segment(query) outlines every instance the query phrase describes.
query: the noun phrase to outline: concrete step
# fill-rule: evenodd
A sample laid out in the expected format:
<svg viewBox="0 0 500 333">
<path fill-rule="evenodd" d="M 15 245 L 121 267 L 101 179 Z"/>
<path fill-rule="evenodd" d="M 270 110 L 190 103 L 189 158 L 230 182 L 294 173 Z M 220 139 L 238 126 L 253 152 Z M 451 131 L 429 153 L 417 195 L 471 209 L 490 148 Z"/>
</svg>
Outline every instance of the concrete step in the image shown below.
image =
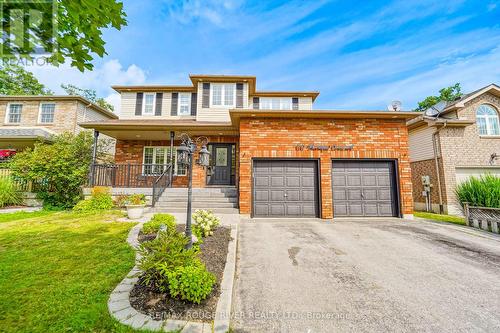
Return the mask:
<svg viewBox="0 0 500 333">
<path fill-rule="evenodd" d="M 180 207 L 171 208 L 155 207 L 150 210 L 150 212 L 155 213 L 184 213 L 186 212 L 186 208 L 178 208 Z M 210 210 L 215 214 L 239 214 L 239 209 L 237 208 L 215 208 L 211 209 L 207 209 Z M 202 209 L 200 208 L 193 208 L 192 211 L 194 213 L 196 209 Z"/>
<path fill-rule="evenodd" d="M 204 194 L 198 193 L 193 193 L 192 197 L 195 198 L 236 198 L 237 194 L 231 195 L 233 194 L 215 193 L 202 193 Z M 172 198 L 183 198 L 187 200 L 188 195 L 187 193 L 183 194 L 173 193 L 166 193 L 164 192 L 161 197 Z"/>
<path fill-rule="evenodd" d="M 193 197 L 191 202 L 215 202 L 236 203 L 238 202 L 238 198 L 234 197 L 225 197 L 221 198 L 217 197 Z M 187 202 L 187 197 L 165 197 L 163 196 L 159 198 L 157 202 Z"/>
<path fill-rule="evenodd" d="M 225 202 L 197 202 L 193 201 L 192 203 L 192 207 L 195 208 L 207 209 L 216 208 L 237 208 L 238 204 L 237 203 Z M 154 207 L 187 207 L 187 202 L 157 202 Z"/>
<path fill-rule="evenodd" d="M 233 193 L 237 193 L 237 189 L 234 187 L 230 187 L 226 188 L 193 188 L 192 191 L 194 193 L 228 193 L 232 194 Z M 187 193 L 188 189 L 186 188 L 167 188 L 166 187 L 165 192 L 172 193 Z"/>
</svg>

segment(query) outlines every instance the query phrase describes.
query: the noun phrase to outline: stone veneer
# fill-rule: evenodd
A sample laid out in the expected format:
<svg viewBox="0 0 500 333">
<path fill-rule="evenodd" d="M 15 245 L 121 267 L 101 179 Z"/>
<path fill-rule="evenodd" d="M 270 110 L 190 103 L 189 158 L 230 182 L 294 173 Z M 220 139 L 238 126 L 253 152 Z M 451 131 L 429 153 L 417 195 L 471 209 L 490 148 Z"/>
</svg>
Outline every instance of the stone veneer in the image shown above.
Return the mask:
<svg viewBox="0 0 500 333">
<path fill-rule="evenodd" d="M 413 210 L 412 187 L 411 173 L 408 152 L 408 134 L 405 120 L 390 119 L 295 119 L 291 120 L 274 118 L 264 119 L 247 119 L 240 120 L 240 180 L 239 184 L 240 196 L 239 201 L 241 214 L 251 214 L 252 158 L 313 158 L 320 159 L 320 174 L 321 218 L 333 218 L 333 213 L 331 179 L 332 158 L 386 158 L 398 160 L 401 207 L 402 214 L 412 214 Z M 354 149 L 350 151 L 296 151 L 295 144 L 312 144 L 320 145 L 339 144 L 354 144 Z"/>
</svg>

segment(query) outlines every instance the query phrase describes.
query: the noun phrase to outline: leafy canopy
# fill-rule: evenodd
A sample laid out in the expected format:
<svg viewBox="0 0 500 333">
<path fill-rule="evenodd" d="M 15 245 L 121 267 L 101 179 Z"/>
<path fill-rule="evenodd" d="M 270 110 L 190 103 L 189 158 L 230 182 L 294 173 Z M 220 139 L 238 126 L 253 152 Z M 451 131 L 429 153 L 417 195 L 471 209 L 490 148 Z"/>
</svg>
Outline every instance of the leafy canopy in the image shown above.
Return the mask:
<svg viewBox="0 0 500 333">
<path fill-rule="evenodd" d="M 424 111 L 434 105 L 441 101 L 453 101 L 462 96 L 461 88 L 460 83 L 456 83 L 455 85 L 444 88 L 439 90 L 440 96 L 428 96 L 422 101 L 418 103 L 418 107 L 414 111 Z"/>
<path fill-rule="evenodd" d="M 61 87 L 65 90 L 68 95 L 81 96 L 94 103 L 109 111 L 113 112 L 115 108 L 102 97 L 97 97 L 96 91 L 91 89 L 83 89 L 71 84 L 62 84 Z"/>
<path fill-rule="evenodd" d="M 102 38 L 102 30 L 112 27 L 119 30 L 127 24 L 122 2 L 115 0 L 52 0 L 47 2 L 19 1 L 5 3 L 3 8 L 5 14 L 10 9 L 23 9 L 25 23 L 30 21 L 29 12 L 35 8 L 42 13 L 43 20 L 35 27 L 26 24 L 22 25 L 22 31 L 17 31 L 13 26 L 11 31 L 11 21 L 15 21 L 5 15 L 0 20 L 6 30 L 17 34 L 25 40 L 27 35 L 34 43 L 25 42 L 19 45 L 14 42 L 4 43 L 3 48 L 3 54 L 26 57 L 34 52 L 36 44 L 41 45 L 47 50 L 54 51 L 48 60 L 55 65 L 64 63 L 67 59 L 71 60 L 71 65 L 83 72 L 86 69 L 90 71 L 93 67 L 92 61 L 95 54 L 102 58 L 106 53 L 104 46 L 105 42 Z M 53 2 L 57 7 L 57 14 L 54 19 L 57 23 L 56 27 L 52 27 L 53 9 Z"/>
<path fill-rule="evenodd" d="M 22 67 L 16 64 L 9 64 L 7 61 L 4 65 L 0 66 L 0 95 L 52 95 L 53 93 L 42 84 L 37 79 L 31 72 L 27 71 Z"/>
<path fill-rule="evenodd" d="M 81 187 L 86 181 L 92 158 L 92 144 L 93 142 L 92 133 L 87 130 L 76 135 L 70 133 L 66 133 L 56 136 L 52 144 L 42 143 L 36 143 L 34 148 L 29 148 L 15 155 L 10 162 L 10 166 L 14 177 L 39 184 L 37 192 L 46 205 L 65 208 L 73 207 L 81 198 Z"/>
</svg>

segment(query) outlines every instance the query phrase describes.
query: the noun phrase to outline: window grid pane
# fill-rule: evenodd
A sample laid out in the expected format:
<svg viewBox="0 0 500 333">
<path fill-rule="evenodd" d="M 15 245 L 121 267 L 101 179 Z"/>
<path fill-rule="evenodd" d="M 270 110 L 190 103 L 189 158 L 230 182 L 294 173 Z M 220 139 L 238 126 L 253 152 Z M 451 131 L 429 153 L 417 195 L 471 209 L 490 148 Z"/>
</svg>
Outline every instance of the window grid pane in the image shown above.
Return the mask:
<svg viewBox="0 0 500 333">
<path fill-rule="evenodd" d="M 20 104 L 11 104 L 9 107 L 9 123 L 19 123 L 21 120 L 22 105 Z"/>
<path fill-rule="evenodd" d="M 233 106 L 234 104 L 234 91 L 235 87 L 234 84 L 227 84 L 225 85 L 224 86 L 224 105 L 227 106 Z"/>
<path fill-rule="evenodd" d="M 181 95 L 180 93 L 179 106 L 179 115 L 190 115 L 190 103 L 191 97 L 189 93 L 182 93 Z"/>
<path fill-rule="evenodd" d="M 40 118 L 41 123 L 52 123 L 54 119 L 55 104 L 42 104 L 41 109 L 41 120 Z"/>
<path fill-rule="evenodd" d="M 144 113 L 147 114 L 153 114 L 154 102 L 155 94 L 145 94 L 145 102 Z"/>
<path fill-rule="evenodd" d="M 213 84 L 212 91 L 212 104 L 217 106 L 221 106 L 222 104 L 222 87 L 221 85 Z"/>
<path fill-rule="evenodd" d="M 154 151 L 152 147 L 146 147 L 144 150 L 144 174 L 151 174 L 152 172 L 152 166 L 154 155 Z"/>
</svg>

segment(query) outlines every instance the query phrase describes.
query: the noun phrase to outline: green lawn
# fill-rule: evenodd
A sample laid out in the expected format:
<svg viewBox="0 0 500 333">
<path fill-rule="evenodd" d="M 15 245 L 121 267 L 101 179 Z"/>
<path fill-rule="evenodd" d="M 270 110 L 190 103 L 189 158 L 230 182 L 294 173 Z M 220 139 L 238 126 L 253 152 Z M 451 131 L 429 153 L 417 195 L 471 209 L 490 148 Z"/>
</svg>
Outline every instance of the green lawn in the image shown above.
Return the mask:
<svg viewBox="0 0 500 333">
<path fill-rule="evenodd" d="M 93 215 L 84 215 L 67 212 L 8 213 L 0 217 L 0 332 L 135 332 L 111 319 L 107 309 L 107 301 L 110 293 L 134 265 L 134 252 L 126 242 L 127 234 L 134 224 L 115 221 L 121 215 L 112 212 Z"/>
<path fill-rule="evenodd" d="M 456 224 L 465 225 L 465 219 L 462 217 L 454 216 L 450 215 L 438 214 L 426 212 L 414 212 L 414 216 L 422 218 L 429 219 L 442 222 L 447 222 Z"/>
</svg>

